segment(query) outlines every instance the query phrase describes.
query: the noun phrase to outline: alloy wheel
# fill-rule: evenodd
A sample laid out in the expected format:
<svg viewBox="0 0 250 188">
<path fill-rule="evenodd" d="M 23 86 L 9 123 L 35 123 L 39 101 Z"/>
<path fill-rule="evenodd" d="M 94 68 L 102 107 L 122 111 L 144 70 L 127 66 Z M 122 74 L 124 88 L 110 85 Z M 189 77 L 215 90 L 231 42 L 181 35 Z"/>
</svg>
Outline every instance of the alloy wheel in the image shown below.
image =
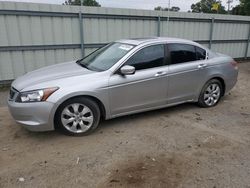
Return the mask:
<svg viewBox="0 0 250 188">
<path fill-rule="evenodd" d="M 212 106 L 217 103 L 220 98 L 221 92 L 220 86 L 216 83 L 213 83 L 209 85 L 206 89 L 204 95 L 204 102 L 207 104 L 205 105 Z"/>
<path fill-rule="evenodd" d="M 64 127 L 71 132 L 76 133 L 83 133 L 89 130 L 91 127 L 94 121 L 94 118 L 93 113 L 90 109 L 90 108 L 83 104 L 78 103 L 74 103 L 69 105 L 64 108 L 61 114 L 61 121 Z"/>
</svg>

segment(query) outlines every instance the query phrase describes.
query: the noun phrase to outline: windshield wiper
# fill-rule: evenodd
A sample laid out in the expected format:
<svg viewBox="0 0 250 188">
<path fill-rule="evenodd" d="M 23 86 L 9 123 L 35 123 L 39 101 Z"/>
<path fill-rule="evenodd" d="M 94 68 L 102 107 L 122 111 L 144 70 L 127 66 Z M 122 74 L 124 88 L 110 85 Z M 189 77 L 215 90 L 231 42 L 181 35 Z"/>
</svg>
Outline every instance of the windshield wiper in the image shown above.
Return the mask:
<svg viewBox="0 0 250 188">
<path fill-rule="evenodd" d="M 84 64 L 80 63 L 82 59 L 80 59 L 76 61 L 77 64 L 85 68 L 91 70 Z"/>
<path fill-rule="evenodd" d="M 76 61 L 77 64 L 81 64 L 80 63 L 82 59 L 80 59 Z"/>
</svg>

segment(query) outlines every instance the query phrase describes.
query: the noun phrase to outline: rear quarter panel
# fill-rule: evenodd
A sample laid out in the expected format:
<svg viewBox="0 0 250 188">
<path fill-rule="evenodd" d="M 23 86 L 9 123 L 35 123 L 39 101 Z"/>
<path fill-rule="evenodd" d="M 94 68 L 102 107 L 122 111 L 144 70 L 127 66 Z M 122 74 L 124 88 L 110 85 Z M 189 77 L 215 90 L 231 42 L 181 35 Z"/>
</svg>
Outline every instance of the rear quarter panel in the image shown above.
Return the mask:
<svg viewBox="0 0 250 188">
<path fill-rule="evenodd" d="M 226 93 L 232 89 L 236 83 L 237 81 L 238 73 L 238 69 L 233 67 L 230 63 L 234 60 L 230 57 L 225 55 L 220 54 L 217 56 L 207 60 L 206 62 L 207 66 L 208 67 L 204 68 L 203 73 L 204 73 L 200 83 L 201 83 L 197 88 L 197 93 L 196 100 L 198 100 L 198 98 L 203 87 L 208 80 L 218 77 L 224 80 L 225 88 L 225 93 Z"/>
</svg>

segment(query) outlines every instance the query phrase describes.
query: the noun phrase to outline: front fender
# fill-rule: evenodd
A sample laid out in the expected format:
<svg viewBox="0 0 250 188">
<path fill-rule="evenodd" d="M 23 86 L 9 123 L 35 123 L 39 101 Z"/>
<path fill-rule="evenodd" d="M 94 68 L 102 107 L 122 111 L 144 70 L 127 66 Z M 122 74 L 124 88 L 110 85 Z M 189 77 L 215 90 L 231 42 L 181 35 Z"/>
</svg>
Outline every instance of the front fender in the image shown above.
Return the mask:
<svg viewBox="0 0 250 188">
<path fill-rule="evenodd" d="M 106 119 L 109 119 L 110 117 L 110 111 L 108 97 L 108 92 L 106 91 L 101 91 L 103 92 L 98 91 L 94 92 L 86 91 L 80 91 L 76 92 L 69 92 L 68 94 L 64 95 L 59 98 L 57 98 L 57 100 L 54 104 L 53 109 L 52 107 L 51 113 L 49 118 L 49 122 L 54 126 L 54 117 L 57 110 L 60 105 L 64 102 L 71 98 L 81 96 L 86 96 L 93 97 L 99 100 L 103 105 L 105 109 L 105 115 Z M 54 102 L 54 98 L 56 98 L 54 95 L 53 100 Z M 52 100 L 52 98 L 48 98 L 51 100 Z"/>
</svg>

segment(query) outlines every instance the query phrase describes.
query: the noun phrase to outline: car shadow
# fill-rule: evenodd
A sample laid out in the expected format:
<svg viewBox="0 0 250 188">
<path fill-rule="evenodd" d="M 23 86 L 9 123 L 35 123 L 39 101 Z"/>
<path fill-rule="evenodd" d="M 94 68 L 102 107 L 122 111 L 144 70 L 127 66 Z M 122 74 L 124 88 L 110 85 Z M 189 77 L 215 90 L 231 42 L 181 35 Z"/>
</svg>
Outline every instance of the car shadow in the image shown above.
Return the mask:
<svg viewBox="0 0 250 188">
<path fill-rule="evenodd" d="M 164 116 L 166 117 L 170 116 L 175 113 L 178 112 L 184 111 L 195 108 L 199 108 L 195 104 L 191 103 L 187 103 L 185 104 L 181 104 L 176 106 L 165 108 L 150 111 L 119 117 L 113 119 L 107 120 L 101 120 L 100 125 L 97 130 L 96 130 L 88 136 L 94 135 L 98 135 L 108 129 L 116 127 L 119 128 L 119 126 L 126 124 L 132 123 L 135 121 L 141 120 L 145 119 L 145 117 L 155 118 Z M 29 131 L 24 128 L 20 127 L 20 129 L 18 129 L 14 135 L 14 138 L 17 139 L 23 137 L 28 137 L 32 139 L 39 140 L 51 140 L 56 139 L 60 137 L 70 137 L 66 135 L 65 135 L 58 131 L 35 132 L 33 132 Z M 82 138 L 80 137 L 74 137 L 77 138 Z"/>
<path fill-rule="evenodd" d="M 199 108 L 196 104 L 192 103 L 184 103 L 186 104 L 182 104 L 170 107 L 163 108 L 155 110 L 148 111 L 125 116 L 119 117 L 113 119 L 102 121 L 99 127 L 99 130 L 103 129 L 103 130 L 109 127 L 119 126 L 122 122 L 122 124 L 131 123 L 131 122 L 144 119 L 146 117 L 154 118 L 161 117 L 163 116 L 168 117 L 177 112 L 179 113 L 183 111 L 187 111 L 187 110 L 195 108 Z"/>
<path fill-rule="evenodd" d="M 22 127 L 19 128 L 21 129 L 18 129 L 15 133 L 13 137 L 15 138 L 13 139 L 17 139 L 21 138 L 26 137 L 38 140 L 41 139 L 41 140 L 54 138 L 62 136 L 63 135 L 59 133 L 61 132 L 56 131 L 52 131 L 38 132 L 32 132 Z"/>
<path fill-rule="evenodd" d="M 146 118 L 168 117 L 177 113 L 179 114 L 186 111 L 193 109 L 197 109 L 197 113 L 200 109 L 200 107 L 198 107 L 196 103 L 183 103 L 185 104 L 180 104 L 175 106 L 154 110 L 138 113 L 130 115 L 123 116 L 108 120 L 101 120 L 100 125 L 94 132 L 89 135 L 89 136 L 94 135 L 98 135 L 111 128 L 118 128 L 126 124 L 127 127 L 130 123 L 130 126 L 134 126 L 133 122 L 142 120 Z M 23 127 L 21 131 L 25 136 L 39 140 L 40 139 L 42 140 L 47 139 L 51 139 L 59 137 L 70 137 L 63 134 L 58 131 L 38 132 L 33 132 L 27 131 Z M 226 101 L 232 96 L 230 96 L 225 95 L 221 100 L 221 102 Z M 80 137 L 74 137 L 77 138 L 82 138 Z"/>
</svg>

